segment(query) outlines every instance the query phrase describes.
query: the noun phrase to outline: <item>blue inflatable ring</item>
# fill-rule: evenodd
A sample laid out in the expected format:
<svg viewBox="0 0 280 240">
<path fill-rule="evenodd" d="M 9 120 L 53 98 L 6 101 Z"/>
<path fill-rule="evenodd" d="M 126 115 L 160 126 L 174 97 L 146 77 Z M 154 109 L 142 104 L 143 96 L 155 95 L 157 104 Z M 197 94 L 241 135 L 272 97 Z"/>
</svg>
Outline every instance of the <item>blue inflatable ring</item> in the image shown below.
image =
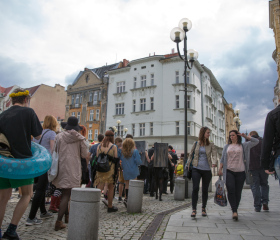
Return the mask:
<svg viewBox="0 0 280 240">
<path fill-rule="evenodd" d="M 27 179 L 34 178 L 40 176 L 45 173 L 50 169 L 52 162 L 52 158 L 50 154 L 46 148 L 34 142 L 31 142 L 31 150 L 33 156 L 29 158 L 19 159 L 6 157 L 0 154 L 0 177 L 4 178 L 13 179 Z"/>
</svg>

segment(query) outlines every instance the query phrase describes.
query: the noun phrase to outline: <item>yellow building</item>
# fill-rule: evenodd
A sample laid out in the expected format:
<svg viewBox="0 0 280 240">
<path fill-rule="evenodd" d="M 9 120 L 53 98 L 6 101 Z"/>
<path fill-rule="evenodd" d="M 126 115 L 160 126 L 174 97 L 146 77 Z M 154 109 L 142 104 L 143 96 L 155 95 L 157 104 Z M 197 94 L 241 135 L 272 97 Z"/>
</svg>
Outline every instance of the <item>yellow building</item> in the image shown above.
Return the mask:
<svg viewBox="0 0 280 240">
<path fill-rule="evenodd" d="M 236 116 L 233 108 L 232 107 L 232 103 L 228 104 L 226 100 L 223 97 L 223 101 L 225 108 L 225 117 L 226 123 L 225 121 L 226 138 L 226 143 L 228 142 L 229 136 L 229 132 L 232 130 L 237 130 L 237 128 L 236 124 L 233 119 L 234 119 L 235 115 Z"/>
<path fill-rule="evenodd" d="M 275 40 L 276 49 L 274 51 L 272 55 L 272 57 L 275 61 L 277 66 L 278 78 L 276 82 L 276 84 L 274 88 L 274 96 L 273 100 L 275 107 L 279 104 L 280 94 L 279 80 L 280 72 L 280 65 L 279 61 L 280 47 L 280 20 L 279 22 L 280 16 L 280 1 L 278 0 L 272 0 L 270 1 L 269 2 L 269 26 L 272 30 L 273 29 Z"/>
</svg>

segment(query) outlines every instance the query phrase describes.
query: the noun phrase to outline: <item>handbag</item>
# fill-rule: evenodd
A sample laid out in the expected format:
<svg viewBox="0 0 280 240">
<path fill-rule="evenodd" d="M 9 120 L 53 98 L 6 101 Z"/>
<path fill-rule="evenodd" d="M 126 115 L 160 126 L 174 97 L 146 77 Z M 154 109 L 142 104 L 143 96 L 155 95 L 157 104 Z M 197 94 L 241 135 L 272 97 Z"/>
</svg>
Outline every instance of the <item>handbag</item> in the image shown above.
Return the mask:
<svg viewBox="0 0 280 240">
<path fill-rule="evenodd" d="M 223 207 L 227 206 L 227 204 L 226 191 L 224 187 L 224 179 L 223 181 L 220 175 L 219 178 L 215 184 L 216 188 L 216 190 L 214 198 L 214 203 L 215 203 L 220 206 Z"/>
<path fill-rule="evenodd" d="M 107 152 L 107 154 L 103 153 L 100 153 L 98 156 L 96 166 L 96 170 L 99 172 L 106 172 L 110 171 L 110 170 L 112 163 L 110 164 L 108 153 L 114 145 L 112 145 Z M 99 147 L 101 150 L 101 145 Z"/>
<path fill-rule="evenodd" d="M 197 145 L 197 141 L 195 144 L 195 147 L 192 154 L 191 159 L 190 165 L 191 166 L 187 167 L 187 162 L 186 164 L 187 172 L 187 176 L 186 176 L 190 181 L 192 177 L 192 171 L 193 167 L 192 162 L 194 158 L 195 150 Z"/>
<path fill-rule="evenodd" d="M 57 143 L 55 142 L 54 150 L 52 154 L 52 163 L 51 167 L 48 171 L 48 178 L 49 182 L 51 182 L 57 177 L 58 171 L 58 163 L 59 155 L 57 151 Z"/>
</svg>

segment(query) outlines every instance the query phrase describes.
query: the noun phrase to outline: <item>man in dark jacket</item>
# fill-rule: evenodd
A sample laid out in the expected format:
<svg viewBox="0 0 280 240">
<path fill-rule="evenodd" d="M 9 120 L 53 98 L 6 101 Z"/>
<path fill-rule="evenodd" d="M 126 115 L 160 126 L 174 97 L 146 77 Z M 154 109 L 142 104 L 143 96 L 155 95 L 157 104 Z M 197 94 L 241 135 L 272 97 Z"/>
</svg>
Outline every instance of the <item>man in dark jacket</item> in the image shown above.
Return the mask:
<svg viewBox="0 0 280 240">
<path fill-rule="evenodd" d="M 148 162 L 148 176 L 149 188 L 150 196 L 153 197 L 154 195 L 154 187 L 153 170 L 153 162 L 152 159 L 149 164 Z M 151 158 L 154 153 L 154 143 L 152 147 L 153 148 L 148 149 L 148 157 L 151 159 Z"/>
<path fill-rule="evenodd" d="M 275 109 L 269 112 L 266 119 L 263 139 L 262 146 L 261 160 L 261 164 L 267 174 L 272 174 L 276 171 L 277 176 L 280 177 L 280 106 L 279 104 Z M 273 150 L 274 152 L 274 156 L 275 157 L 271 158 L 271 154 Z"/>
<path fill-rule="evenodd" d="M 252 131 L 249 135 L 252 137 L 259 139 L 259 143 L 250 150 L 250 156 L 249 169 L 252 175 L 253 179 L 253 181 L 251 185 L 251 189 L 253 194 L 255 211 L 258 212 L 262 211 L 261 210 L 262 205 L 263 206 L 263 210 L 269 210 L 268 206 L 269 196 L 268 174 L 266 174 L 264 170 L 261 166 L 260 155 L 261 157 L 261 151 L 262 139 L 258 134 L 256 131 Z"/>
</svg>

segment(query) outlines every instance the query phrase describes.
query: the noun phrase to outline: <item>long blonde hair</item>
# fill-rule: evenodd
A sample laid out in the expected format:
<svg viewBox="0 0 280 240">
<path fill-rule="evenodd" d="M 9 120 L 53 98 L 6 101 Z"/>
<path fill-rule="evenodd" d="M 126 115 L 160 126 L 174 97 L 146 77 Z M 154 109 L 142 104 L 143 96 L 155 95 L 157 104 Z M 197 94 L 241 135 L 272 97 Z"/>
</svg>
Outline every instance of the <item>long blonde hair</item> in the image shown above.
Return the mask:
<svg viewBox="0 0 280 240">
<path fill-rule="evenodd" d="M 123 143 L 122 149 L 122 153 L 126 159 L 127 158 L 128 158 L 132 156 L 133 152 L 132 150 L 136 149 L 135 148 L 135 144 L 134 140 L 130 138 L 126 138 Z"/>
<path fill-rule="evenodd" d="M 57 121 L 55 117 L 51 115 L 46 115 L 48 116 L 45 116 L 43 125 L 43 129 L 49 129 L 55 132 L 57 131 L 58 122 Z"/>
</svg>

